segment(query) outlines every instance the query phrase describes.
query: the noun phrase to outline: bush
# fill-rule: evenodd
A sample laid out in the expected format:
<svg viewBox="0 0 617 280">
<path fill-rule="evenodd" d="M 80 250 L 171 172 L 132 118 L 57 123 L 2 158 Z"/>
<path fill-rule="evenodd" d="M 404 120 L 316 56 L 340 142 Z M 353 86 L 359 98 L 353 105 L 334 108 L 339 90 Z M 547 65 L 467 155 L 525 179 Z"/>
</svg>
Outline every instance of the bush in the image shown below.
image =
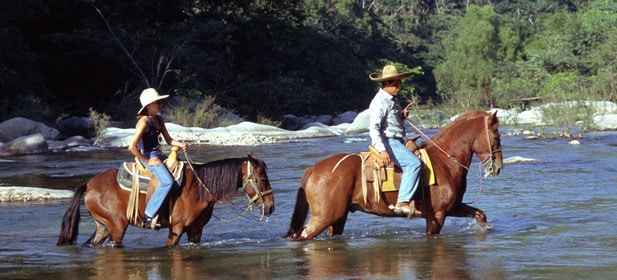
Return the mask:
<svg viewBox="0 0 617 280">
<path fill-rule="evenodd" d="M 110 118 L 111 117 L 103 113 L 99 113 L 90 107 L 89 110 L 89 116 L 92 121 L 93 121 L 95 138 L 94 145 L 98 144 L 100 138 L 104 135 L 109 123 Z"/>
<path fill-rule="evenodd" d="M 221 107 L 215 103 L 216 98 L 211 96 L 206 96 L 201 100 L 193 99 L 185 97 L 180 97 L 176 98 L 171 108 L 165 111 L 170 121 L 179 125 L 190 127 L 210 128 L 228 126 L 239 122 L 239 118 L 229 111 Z"/>
<path fill-rule="evenodd" d="M 542 114 L 543 122 L 550 126 L 554 127 L 563 135 L 571 135 L 573 130 L 576 126 L 577 123 L 582 124 L 580 128 L 584 130 L 594 129 L 593 116 L 597 109 L 588 102 L 580 101 L 570 101 L 568 102 L 547 104 L 539 108 Z"/>
</svg>

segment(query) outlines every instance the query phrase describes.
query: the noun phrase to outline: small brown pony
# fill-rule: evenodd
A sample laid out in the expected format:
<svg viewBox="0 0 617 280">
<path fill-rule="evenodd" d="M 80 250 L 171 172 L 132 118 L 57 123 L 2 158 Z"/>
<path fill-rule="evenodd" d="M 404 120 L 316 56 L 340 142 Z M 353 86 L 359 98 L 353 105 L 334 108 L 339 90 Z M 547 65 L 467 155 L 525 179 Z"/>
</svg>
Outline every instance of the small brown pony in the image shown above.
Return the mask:
<svg viewBox="0 0 617 280">
<path fill-rule="evenodd" d="M 250 155 L 245 158 L 230 158 L 203 164 L 193 164 L 185 167 L 185 177 L 179 191 L 170 191 L 173 208 L 169 211 L 168 203 L 164 203 L 159 212 L 161 227 L 169 227 L 167 246 L 177 245 L 182 234 L 186 232 L 190 243 L 200 243 L 203 227 L 210 221 L 215 203 L 229 201 L 235 198 L 238 188 L 242 188 L 249 199 L 249 207 L 253 202 L 260 210 L 262 215 L 269 216 L 274 210 L 274 199 L 266 171 L 268 166 L 261 160 Z M 123 238 L 129 222 L 126 216 L 130 192 L 122 189 L 117 182 L 118 169 L 110 169 L 93 177 L 84 185 L 77 188 L 62 221 L 61 230 L 57 244 L 59 246 L 74 244 L 78 235 L 80 198 L 84 195 L 84 202 L 90 213 L 96 225 L 96 230 L 90 238 L 84 245 L 89 246 L 100 245 L 109 237 L 109 244 L 114 247 L 121 247 Z M 141 194 L 139 202 L 139 213 L 143 216 L 145 206 L 146 194 Z"/>
<path fill-rule="evenodd" d="M 499 124 L 496 113 L 490 114 L 484 111 L 468 111 L 439 131 L 434 137 L 431 143 L 423 142 L 419 148 L 425 148 L 430 157 L 436 180 L 434 185 L 421 184 L 413 198 L 416 208 L 412 216 L 419 216 L 426 219 L 426 235 L 439 234 L 444 224 L 446 216 L 463 217 L 474 217 L 481 226 L 487 226 L 487 218 L 483 211 L 465 204 L 462 200 L 467 187 L 466 178 L 474 152 L 482 161 L 486 174 L 495 176 L 499 174 L 503 166 L 499 130 Z M 362 173 L 363 163 L 359 154 L 337 154 L 320 161 L 305 170 L 301 179 L 294 211 L 286 237 L 290 236 L 294 240 L 312 239 L 328 228 L 328 235 L 339 235 L 343 233 L 348 214 L 357 210 L 384 217 L 407 217 L 403 214 L 396 214 L 388 207 L 396 202 L 398 191 L 385 192 L 372 190 L 374 185 L 369 182 L 365 185 L 369 190 L 363 193 L 362 189 L 363 181 Z M 309 209 L 312 213 L 309 222 L 303 225 L 308 215 Z M 394 175 L 399 177 L 400 183 L 400 172 Z"/>
</svg>

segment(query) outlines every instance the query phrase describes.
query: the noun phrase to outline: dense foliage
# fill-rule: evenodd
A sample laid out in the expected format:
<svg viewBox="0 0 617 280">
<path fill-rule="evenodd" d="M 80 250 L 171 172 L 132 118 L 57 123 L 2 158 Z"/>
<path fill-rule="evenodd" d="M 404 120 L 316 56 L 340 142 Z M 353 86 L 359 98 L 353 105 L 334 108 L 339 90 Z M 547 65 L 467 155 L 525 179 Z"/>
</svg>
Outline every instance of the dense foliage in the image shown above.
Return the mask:
<svg viewBox="0 0 617 280">
<path fill-rule="evenodd" d="M 617 74 L 617 6 L 614 0 L 521 0 L 517 1 L 453 0 L 303 0 L 161 1 L 157 0 L 117 1 L 75 0 L 3 0 L 0 15 L 0 86 L 0 121 L 17 116 L 22 116 L 48 122 L 70 115 L 87 115 L 90 108 L 121 120 L 132 118 L 139 107 L 138 96 L 144 87 L 153 87 L 184 99 L 216 100 L 217 104 L 250 119 L 260 116 L 275 119 L 286 113 L 303 114 L 329 114 L 366 108 L 378 85 L 368 80 L 368 73 L 380 71 L 385 63 L 396 63 L 407 70 L 421 65 L 423 73 L 407 81 L 407 97 L 428 104 L 481 108 L 492 106 L 508 107 L 517 99 L 538 97 L 548 101 L 591 99 L 616 100 L 617 90 L 614 82 Z"/>
</svg>

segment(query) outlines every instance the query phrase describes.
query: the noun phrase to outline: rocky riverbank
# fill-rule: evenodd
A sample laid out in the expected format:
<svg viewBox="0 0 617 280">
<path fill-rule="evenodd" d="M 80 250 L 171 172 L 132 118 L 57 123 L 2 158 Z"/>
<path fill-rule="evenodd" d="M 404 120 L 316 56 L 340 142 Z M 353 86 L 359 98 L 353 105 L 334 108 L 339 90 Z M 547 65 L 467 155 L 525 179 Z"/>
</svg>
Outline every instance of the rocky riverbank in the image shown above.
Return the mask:
<svg viewBox="0 0 617 280">
<path fill-rule="evenodd" d="M 291 130 L 265 125 L 248 122 L 243 122 L 225 127 L 207 129 L 195 127 L 185 127 L 171 123 L 165 124 L 173 138 L 195 144 L 252 146 L 275 143 L 281 141 L 292 141 L 297 139 L 359 134 L 367 131 L 369 119 L 368 112 L 364 111 L 359 113 L 348 112 L 335 116 L 327 116 L 309 117 L 302 119 L 289 114 L 285 118 L 287 122 L 291 121 L 298 130 Z M 71 152 L 94 151 L 107 148 L 127 147 L 130 140 L 134 133 L 134 128 L 110 127 L 106 129 L 105 134 L 97 139 L 76 135 L 61 139 L 65 132 L 25 118 L 14 118 L 0 124 L 0 157 L 57 152 Z M 490 111 L 498 110 L 498 116 L 502 125 L 512 125 L 526 128 L 544 125 L 541 106 L 527 111 L 517 112 L 512 110 L 494 109 Z M 597 112 L 593 117 L 595 127 L 600 130 L 617 130 L 617 105 L 612 102 L 589 102 L 588 106 L 593 106 Z M 416 115 L 409 118 L 421 129 L 426 128 L 421 123 L 431 123 L 422 120 L 430 117 Z M 440 114 L 441 118 L 438 123 L 446 123 L 457 117 L 448 118 Z M 434 115 L 429 118 L 434 121 Z"/>
<path fill-rule="evenodd" d="M 207 129 L 192 127 L 184 127 L 171 123 L 165 124 L 174 138 L 195 144 L 212 145 L 233 145 L 246 146 L 265 145 L 282 141 L 293 141 L 304 138 L 325 137 L 366 133 L 368 125 L 368 112 L 357 113 L 345 113 L 345 117 L 329 117 L 325 116 L 300 119 L 293 116 L 288 116 L 300 130 L 290 130 L 248 122 L 244 122 L 226 127 Z M 16 118 L 0 123 L 0 163 L 4 162 L 10 165 L 10 160 L 3 160 L 1 157 L 40 153 L 71 152 L 86 152 L 127 146 L 134 132 L 132 128 L 109 127 L 94 145 L 95 139 L 77 135 L 61 139 L 64 132 L 24 118 Z M 72 191 L 67 191 L 15 186 L 0 186 L 0 202 L 37 201 L 44 201 L 56 199 L 66 199 L 72 197 Z M 509 133 L 534 133 L 520 128 L 526 128 L 543 125 L 541 109 L 533 109 L 519 113 L 514 111 L 498 109 L 498 115 L 502 126 L 508 126 Z M 602 110 L 593 117 L 594 125 L 600 130 L 617 130 L 617 106 L 609 101 L 592 105 Z M 427 129 L 421 123 L 428 123 L 428 119 L 435 120 L 434 116 L 416 116 L 409 117 L 420 129 Z M 456 116 L 448 118 L 440 114 L 439 122 L 444 124 L 456 118 Z M 518 161 L 530 159 L 511 158 L 505 160 Z M 410 134 L 414 134 L 413 129 L 409 129 Z M 578 144 L 576 140 L 571 144 Z"/>
</svg>

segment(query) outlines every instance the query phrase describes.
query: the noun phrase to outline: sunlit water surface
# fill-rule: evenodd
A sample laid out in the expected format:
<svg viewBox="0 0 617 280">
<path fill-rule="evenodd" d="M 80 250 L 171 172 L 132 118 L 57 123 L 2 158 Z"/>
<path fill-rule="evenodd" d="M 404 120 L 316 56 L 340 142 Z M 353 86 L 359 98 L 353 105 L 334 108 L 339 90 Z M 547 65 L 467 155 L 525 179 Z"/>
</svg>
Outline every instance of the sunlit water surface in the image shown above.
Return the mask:
<svg viewBox="0 0 617 280">
<path fill-rule="evenodd" d="M 440 236 L 424 237 L 424 219 L 382 218 L 358 212 L 350 214 L 343 236 L 333 238 L 322 235 L 313 241 L 295 242 L 283 238 L 289 224 L 300 176 L 304 168 L 334 153 L 365 151 L 368 144 L 368 135 L 303 140 L 256 147 L 229 147 L 191 146 L 191 160 L 202 162 L 229 157 L 240 157 L 253 153 L 266 162 L 276 201 L 276 211 L 267 219 L 253 212 L 234 222 L 226 221 L 236 218 L 246 207 L 246 198 L 241 194 L 232 203 L 216 205 L 213 219 L 205 226 L 201 244 L 190 246 L 184 235 L 180 246 L 169 248 L 164 246 L 168 230 L 152 231 L 129 226 L 123 248 L 69 246 L 55 247 L 61 221 L 69 200 L 0 203 L 0 279 L 9 279 L 286 279 L 300 277 L 319 279 L 569 279 L 577 278 L 612 279 L 617 273 L 617 227 L 617 167 L 617 133 L 611 132 L 586 133 L 580 145 L 571 145 L 564 139 L 529 140 L 516 136 L 502 137 L 504 159 L 518 156 L 536 161 L 506 164 L 500 176 L 480 181 L 477 158 L 472 164 L 465 201 L 485 211 L 492 226 L 490 231 L 483 230 L 471 219 L 449 217 Z M 1 159 L 0 164 L 0 184 L 6 186 L 24 186 L 71 190 L 101 170 L 118 167 L 121 161 L 130 160 L 131 156 L 125 149 L 103 152 L 26 156 Z M 95 227 L 83 204 L 78 243 L 86 242 Z"/>
</svg>

